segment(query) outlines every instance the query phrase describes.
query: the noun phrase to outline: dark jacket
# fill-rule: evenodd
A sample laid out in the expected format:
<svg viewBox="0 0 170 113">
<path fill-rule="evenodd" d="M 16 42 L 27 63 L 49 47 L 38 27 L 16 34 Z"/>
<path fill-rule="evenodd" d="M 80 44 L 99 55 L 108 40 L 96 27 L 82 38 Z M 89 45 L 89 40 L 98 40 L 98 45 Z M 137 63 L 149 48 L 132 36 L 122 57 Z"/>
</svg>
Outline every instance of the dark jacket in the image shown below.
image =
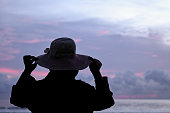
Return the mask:
<svg viewBox="0 0 170 113">
<path fill-rule="evenodd" d="M 18 81 L 16 85 L 13 86 L 10 100 L 11 104 L 13 104 L 20 107 L 25 107 L 29 109 L 32 113 L 93 113 L 93 111 L 97 111 L 105 109 L 110 107 L 114 105 L 114 101 L 112 97 L 112 93 L 109 88 L 108 82 L 106 77 L 103 77 L 103 80 L 96 82 L 96 88 L 80 80 L 67 80 L 63 81 L 59 79 L 50 78 L 48 74 L 44 79 L 36 81 L 32 76 L 28 75 L 26 75 L 23 73 Z"/>
</svg>

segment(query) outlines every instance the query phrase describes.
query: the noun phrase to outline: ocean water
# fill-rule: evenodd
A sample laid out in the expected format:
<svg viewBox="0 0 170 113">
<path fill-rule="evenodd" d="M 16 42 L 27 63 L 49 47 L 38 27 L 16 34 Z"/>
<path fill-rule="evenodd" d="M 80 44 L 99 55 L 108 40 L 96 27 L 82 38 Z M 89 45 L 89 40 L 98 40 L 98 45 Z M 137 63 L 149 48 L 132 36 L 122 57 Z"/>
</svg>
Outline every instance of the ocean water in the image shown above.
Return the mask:
<svg viewBox="0 0 170 113">
<path fill-rule="evenodd" d="M 115 100 L 115 105 L 112 107 L 108 109 L 102 111 L 94 112 L 95 113 L 170 113 L 170 100 L 148 100 L 138 99 L 140 100 L 134 99 L 130 100 L 126 99 L 127 100 L 123 99 L 118 99 L 120 100 Z M 17 107 L 0 107 L 0 113 L 31 113 L 26 109 L 21 109 Z"/>
</svg>

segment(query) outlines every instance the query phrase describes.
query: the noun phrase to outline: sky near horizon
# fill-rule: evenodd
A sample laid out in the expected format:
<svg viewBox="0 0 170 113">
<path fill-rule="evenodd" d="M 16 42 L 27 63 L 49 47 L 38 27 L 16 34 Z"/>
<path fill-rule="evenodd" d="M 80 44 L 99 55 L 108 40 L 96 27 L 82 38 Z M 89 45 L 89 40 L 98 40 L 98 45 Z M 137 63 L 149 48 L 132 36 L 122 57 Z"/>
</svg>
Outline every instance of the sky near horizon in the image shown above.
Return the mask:
<svg viewBox="0 0 170 113">
<path fill-rule="evenodd" d="M 136 78 L 134 78 L 143 82 L 138 85 L 142 87 L 147 86 L 162 86 L 152 92 L 155 94 L 142 92 L 131 94 L 124 91 L 118 93 L 119 98 L 120 96 L 129 97 L 124 95 L 138 95 L 137 97 L 144 95 L 158 96 L 163 97 L 158 94 L 164 89 L 170 90 L 168 87 L 169 83 L 165 80 L 170 80 L 170 31 L 170 0 L 100 0 L 47 0 L 49 1 L 41 0 L 0 0 L 0 76 L 0 82 L 0 92 L 2 96 L 7 91 L 3 86 L 7 86 L 5 81 L 9 81 L 14 79 L 20 75 L 24 67 L 22 60 L 22 55 L 29 54 L 37 56 L 43 54 L 44 49 L 50 46 L 50 42 L 56 38 L 66 36 L 74 39 L 77 45 L 77 53 L 90 55 L 91 56 L 97 58 L 102 61 L 103 65 L 102 70 L 102 74 L 111 78 L 115 83 L 117 79 L 127 81 L 131 76 L 122 78 L 122 76 L 129 75 L 130 71 Z M 37 79 L 42 78 L 47 74 L 47 70 L 38 67 L 33 74 Z M 114 87 L 123 88 L 123 89 L 131 83 L 127 83 L 125 87 L 122 85 Z M 89 73 L 88 69 L 81 72 L 85 75 Z M 135 88 L 130 91 L 137 91 Z M 170 98 L 166 94 L 165 98 Z M 155 73 L 156 77 L 151 74 Z M 149 79 L 149 84 L 146 83 Z"/>
</svg>

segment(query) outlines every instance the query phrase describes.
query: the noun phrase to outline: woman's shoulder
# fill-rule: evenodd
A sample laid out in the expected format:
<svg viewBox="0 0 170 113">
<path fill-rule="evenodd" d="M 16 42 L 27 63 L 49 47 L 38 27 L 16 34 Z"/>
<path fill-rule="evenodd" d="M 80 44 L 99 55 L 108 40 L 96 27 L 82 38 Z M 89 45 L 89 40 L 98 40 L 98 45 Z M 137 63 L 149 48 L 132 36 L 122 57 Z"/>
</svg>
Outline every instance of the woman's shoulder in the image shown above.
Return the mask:
<svg viewBox="0 0 170 113">
<path fill-rule="evenodd" d="M 89 90 L 95 90 L 94 86 L 90 85 L 90 84 L 85 82 L 85 81 L 80 80 L 76 80 L 76 85 L 80 87 L 81 88 Z"/>
</svg>

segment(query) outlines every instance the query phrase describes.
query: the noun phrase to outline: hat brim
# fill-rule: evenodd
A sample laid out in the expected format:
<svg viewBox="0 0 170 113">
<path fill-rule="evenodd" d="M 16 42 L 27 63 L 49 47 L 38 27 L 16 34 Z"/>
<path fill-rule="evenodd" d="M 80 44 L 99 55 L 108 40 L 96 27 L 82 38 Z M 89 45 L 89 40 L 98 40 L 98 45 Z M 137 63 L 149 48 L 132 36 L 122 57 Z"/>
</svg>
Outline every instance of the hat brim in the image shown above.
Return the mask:
<svg viewBox="0 0 170 113">
<path fill-rule="evenodd" d="M 84 69 L 88 67 L 90 63 L 89 56 L 77 54 L 75 56 L 71 57 L 65 57 L 53 58 L 49 56 L 51 55 L 47 54 L 42 55 L 38 56 L 39 59 L 35 62 L 39 65 L 46 68 L 53 70 L 80 70 Z"/>
</svg>

